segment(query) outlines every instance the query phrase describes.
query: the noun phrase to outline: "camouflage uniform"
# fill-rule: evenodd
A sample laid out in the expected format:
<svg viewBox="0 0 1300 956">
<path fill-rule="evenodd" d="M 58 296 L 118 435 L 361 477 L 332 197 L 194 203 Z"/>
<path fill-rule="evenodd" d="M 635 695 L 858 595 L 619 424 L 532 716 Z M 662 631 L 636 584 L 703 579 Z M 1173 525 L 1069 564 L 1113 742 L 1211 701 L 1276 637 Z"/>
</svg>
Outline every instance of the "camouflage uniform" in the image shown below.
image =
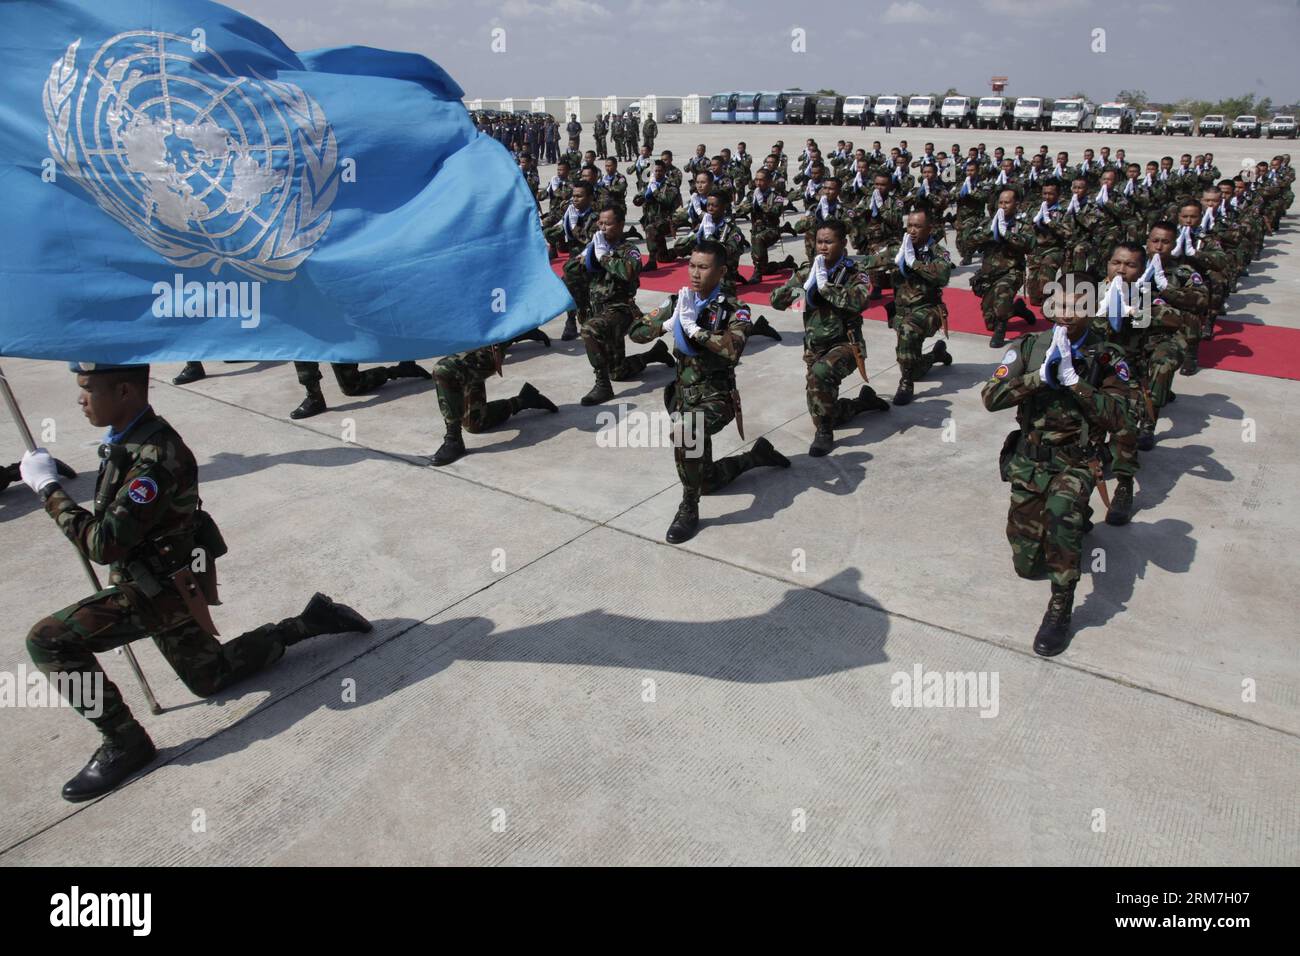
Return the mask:
<svg viewBox="0 0 1300 956">
<path fill-rule="evenodd" d="M 592 369 L 607 372 L 614 381 L 625 381 L 641 373 L 647 364 L 644 355 L 625 356 L 625 337 L 632 324 L 641 314 L 635 303 L 642 263 L 640 254 L 631 242 L 624 240 L 597 262 L 594 250 L 575 256 L 573 260 L 587 274 L 592 317 L 581 326 L 581 333 Z"/>
<path fill-rule="evenodd" d="M 1063 270 L 1067 256 L 1071 231 L 1063 219 L 1063 208 L 1059 201 L 1046 209 L 1046 218 L 1040 221 L 1041 205 L 1040 199 L 1039 211 L 1034 214 L 1033 227 L 1036 239 L 1033 247 L 1026 256 L 1027 275 L 1025 285 L 1029 302 L 1033 305 L 1041 307 L 1046 299 L 1046 286 L 1054 281 Z"/>
<path fill-rule="evenodd" d="M 839 200 L 832 209 L 827 202 L 824 208 L 820 201 L 812 209 L 809 214 L 797 220 L 792 227 L 795 233 L 804 235 L 805 261 L 810 262 L 815 258 L 815 243 L 817 230 L 828 220 L 837 220 L 845 223 L 847 232 L 852 207 Z"/>
<path fill-rule="evenodd" d="M 547 199 L 549 203 L 547 212 L 542 216 L 541 221 L 544 232 L 557 224 L 572 196 L 572 182 L 560 180 L 560 176 L 555 176 L 538 195 L 538 199 Z"/>
<path fill-rule="evenodd" d="M 956 211 L 954 226 L 958 253 L 963 262 L 972 259 L 978 251 L 978 242 L 972 242 L 970 231 L 971 222 L 979 222 L 983 218 L 986 199 L 984 187 L 978 180 L 972 188 L 964 177 L 954 196 Z"/>
<path fill-rule="evenodd" d="M 26 643 L 32 660 L 43 673 L 77 675 L 77 681 L 103 679 L 103 697 L 81 708 L 82 714 L 110 737 L 135 722 L 118 688 L 104 675 L 95 655 L 150 636 L 187 688 L 198 697 L 210 696 L 280 659 L 286 647 L 308 635 L 298 617 L 265 625 L 223 644 L 197 624 L 170 578 L 179 569 L 189 568 L 196 546 L 208 555 L 199 583 L 215 596 L 215 559 L 225 552 L 199 531 L 214 524 L 202 522 L 196 463 L 192 453 L 171 426 L 148 407 L 117 441 L 107 446 L 97 483 L 93 513 L 81 507 L 61 488 L 50 493 L 44 506 L 64 534 L 92 562 L 111 565 L 108 587 L 39 621 L 29 632 Z M 96 718 L 87 711 L 102 703 L 102 712 Z"/>
<path fill-rule="evenodd" d="M 781 239 L 780 226 L 785 204 L 784 198 L 773 189 L 769 189 L 765 195 L 759 196 L 756 189 L 736 210 L 736 216 L 747 216 L 751 223 L 752 259 L 756 277 L 775 271 L 769 260 L 768 250 Z"/>
<path fill-rule="evenodd" d="M 715 223 L 716 229 L 712 237 L 726 248 L 727 262 L 726 274 L 723 283 L 723 291 L 729 295 L 735 295 L 735 286 L 744 281 L 739 271 L 740 256 L 750 247 L 741 229 L 730 216 L 724 216 L 720 222 Z M 703 228 L 702 224 L 694 231 L 682 237 L 675 242 L 671 251 L 671 258 L 688 258 L 698 242 L 699 235 Z"/>
<path fill-rule="evenodd" d="M 812 262 L 799 267 L 786 283 L 771 293 L 770 300 L 773 307 L 784 312 L 802 291 L 805 297 L 804 324 L 804 359 L 806 367 L 806 398 L 808 411 L 815 425 L 844 426 L 858 411 L 852 399 L 839 397 L 840 383 L 857 369 L 856 348 L 865 362 L 866 352 L 862 331 L 862 313 L 868 306 L 868 273 L 853 259 L 845 256 L 836 265 L 827 267 L 829 281 L 826 288 L 809 293 L 804 289 L 812 270 Z"/>
<path fill-rule="evenodd" d="M 653 151 L 654 143 L 658 130 L 657 124 L 653 116 L 648 116 L 644 122 L 642 131 L 643 133 L 643 144 L 648 147 Z"/>
<path fill-rule="evenodd" d="M 702 454 L 692 457 L 682 442 L 674 446 L 674 458 L 685 498 L 697 501 L 701 495 L 715 493 L 755 463 L 749 453 L 729 456 L 717 462 L 713 461 L 711 438 L 741 413 L 735 370 L 751 332 L 750 307 L 729 296 L 719 287 L 714 297 L 696 311 L 700 330 L 689 339 L 680 331 L 675 332 L 676 379 L 665 400 L 669 411 L 678 413 L 694 430 L 694 441 L 703 441 Z M 671 318 L 677 306 L 676 293 L 631 326 L 629 336 L 634 343 L 649 343 L 663 334 L 663 323 Z"/>
<path fill-rule="evenodd" d="M 563 280 L 576 305 L 579 317 L 590 315 L 591 307 L 588 296 L 588 282 L 587 273 L 583 266 L 581 252 L 594 236 L 598 228 L 598 213 L 590 207 L 586 212 L 578 216 L 574 224 L 567 226 L 563 215 L 559 224 L 544 232 L 547 241 L 568 252 L 569 256 L 563 267 Z"/>
<path fill-rule="evenodd" d="M 948 284 L 953 267 L 949 254 L 934 234 L 927 243 L 915 250 L 915 260 L 912 265 L 899 266 L 897 259 L 902 244 L 893 245 L 859 263 L 859 268 L 872 272 L 882 268 L 888 272 L 894 288 L 893 313 L 889 323 L 896 333 L 896 358 L 905 376 L 914 380 L 923 376 L 941 356 L 935 353 L 923 353 L 924 340 L 946 326 L 947 310 L 942 298 L 942 290 Z"/>
<path fill-rule="evenodd" d="M 514 398 L 487 402 L 485 380 L 499 371 L 505 349 L 499 345 L 493 345 L 444 357 L 434 367 L 434 379 L 436 384 L 438 405 L 448 432 L 460 426 L 471 433 L 479 433 L 501 423 L 520 410 L 519 398 Z"/>
<path fill-rule="evenodd" d="M 979 248 L 982 258 L 980 270 L 972 280 L 971 288 L 981 299 L 981 309 L 986 328 L 993 331 L 1000 326 L 1004 328 L 1013 311 L 1015 296 L 1025 280 L 1026 256 L 1034 248 L 1035 238 L 1032 225 L 1021 213 L 1017 213 L 1013 221 L 1006 224 L 1005 234 L 999 239 L 994 239 L 991 233 L 992 216 L 971 224 L 966 232 L 969 245 Z"/>
<path fill-rule="evenodd" d="M 341 392 L 347 396 L 365 395 L 373 392 L 391 379 L 389 367 L 375 367 L 361 371 L 357 363 L 331 363 L 331 367 Z M 294 365 L 298 381 L 310 392 L 318 392 L 322 378 L 319 363 L 295 361 Z"/>
<path fill-rule="evenodd" d="M 883 199 L 877 208 L 872 208 L 873 189 L 850 212 L 848 218 L 849 234 L 855 251 L 870 258 L 885 250 L 893 243 L 900 241 L 905 230 L 906 209 L 902 201 L 893 191 Z M 878 289 L 883 287 L 886 270 L 882 269 L 871 274 L 872 285 Z"/>
<path fill-rule="evenodd" d="M 612 176 L 608 175 L 601 176 L 597 181 L 595 189 L 595 205 L 597 209 L 608 206 L 620 209 L 626 215 L 628 185 L 627 178 L 616 172 Z"/>
<path fill-rule="evenodd" d="M 673 216 L 681 204 L 680 192 L 665 181 L 651 189 L 653 181 L 633 196 L 633 204 L 642 207 L 640 224 L 644 232 L 649 260 L 646 268 L 655 268 L 660 261 L 668 261 L 673 258 L 667 247 L 667 239 L 674 234 Z"/>
<path fill-rule="evenodd" d="M 1081 382 L 1073 387 L 1051 387 L 1040 380 L 1039 369 L 1053 341 L 1050 334 L 1029 334 L 1009 345 L 1002 361 L 982 390 L 983 405 L 992 412 L 1015 406 L 1020 429 L 1009 437 L 1004 453 L 1003 478 L 1012 484 L 1007 529 L 1016 574 L 1026 578 L 1036 578 L 1045 568 L 1054 586 L 1071 587 L 1077 582 L 1084 535 L 1092 513 L 1090 501 L 1096 478 L 1090 463 L 1097 462 L 1107 433 L 1130 427 L 1134 413 L 1130 400 L 1129 373 L 1121 351 L 1089 334 L 1075 350 L 1074 364 Z"/>
</svg>

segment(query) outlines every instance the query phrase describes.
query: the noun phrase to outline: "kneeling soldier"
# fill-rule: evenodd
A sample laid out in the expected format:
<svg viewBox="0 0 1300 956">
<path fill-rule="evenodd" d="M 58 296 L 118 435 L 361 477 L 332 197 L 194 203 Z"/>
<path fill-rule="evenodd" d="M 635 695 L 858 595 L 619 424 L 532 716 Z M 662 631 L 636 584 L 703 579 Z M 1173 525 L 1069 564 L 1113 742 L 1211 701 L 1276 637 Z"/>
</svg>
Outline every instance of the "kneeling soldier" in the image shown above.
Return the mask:
<svg viewBox="0 0 1300 956">
<path fill-rule="evenodd" d="M 676 466 L 683 485 L 683 499 L 665 537 L 669 543 L 682 543 L 695 535 L 699 522 L 698 503 L 701 495 L 715 493 L 745 471 L 758 466 L 789 467 L 789 461 L 764 438 L 758 439 L 751 451 L 713 462 L 711 436 L 735 419 L 743 440 L 743 421 L 734 372 L 752 330 L 750 310 L 722 288 L 727 268 L 727 249 L 715 240 L 703 239 L 693 248 L 688 267 L 691 283 L 633 325 L 629 334 L 633 342 L 646 343 L 669 331 L 674 339 L 677 374 L 664 403 L 670 412 L 679 414 L 683 434 L 673 448 Z"/>
<path fill-rule="evenodd" d="M 371 631 L 371 624 L 355 611 L 316 593 L 300 615 L 260 627 L 225 643 L 219 641 L 207 606 L 217 603 L 215 560 L 227 550 L 213 519 L 201 508 L 195 457 L 172 427 L 153 412 L 148 400 L 149 366 L 101 366 L 74 362 L 83 413 L 92 425 L 110 427 L 100 451 L 103 463 L 97 483 L 93 512 L 83 509 L 60 487 L 55 461 L 43 448 L 26 454 L 21 463 L 22 480 L 43 498 L 46 510 L 86 559 L 111 566 L 110 586 L 38 622 L 27 635 L 27 649 L 37 667 L 49 677 L 97 688 L 90 702 L 83 698 L 77 708 L 104 734 L 104 742 L 81 772 L 64 786 L 62 796 L 72 802 L 88 800 L 111 791 L 154 759 L 156 749 L 144 728 L 135 720 L 116 686 L 105 675 L 94 656 L 149 636 L 192 694 L 206 698 L 277 661 L 288 647 L 306 638 L 329 633 Z"/>
<path fill-rule="evenodd" d="M 1001 475 L 1012 484 L 1007 532 L 1017 575 L 1037 580 L 1045 570 L 1051 581 L 1052 596 L 1032 647 L 1041 656 L 1056 656 L 1068 646 L 1070 622 L 1085 532 L 1091 527 L 1090 499 L 1094 486 L 1101 484 L 1101 452 L 1109 434 L 1131 428 L 1135 415 L 1130 399 L 1130 372 L 1121 351 L 1090 333 L 1090 276 L 1079 274 L 1048 300 L 1056 324 L 1053 333 L 1031 333 L 1012 343 L 982 391 L 983 402 L 990 412 L 1016 406 L 1019 428 L 1007 436 L 1000 459 Z"/>
<path fill-rule="evenodd" d="M 429 460 L 435 466 L 445 466 L 466 454 L 461 427 L 474 435 L 487 430 L 525 409 L 535 409 L 558 412 L 557 406 L 526 381 L 517 397 L 487 401 L 485 381 L 492 373 L 500 374 L 506 345 L 496 344 L 490 346 L 445 357 L 436 364 L 433 374 L 437 392 L 438 405 L 444 421 L 446 432 L 443 443 Z"/>
</svg>

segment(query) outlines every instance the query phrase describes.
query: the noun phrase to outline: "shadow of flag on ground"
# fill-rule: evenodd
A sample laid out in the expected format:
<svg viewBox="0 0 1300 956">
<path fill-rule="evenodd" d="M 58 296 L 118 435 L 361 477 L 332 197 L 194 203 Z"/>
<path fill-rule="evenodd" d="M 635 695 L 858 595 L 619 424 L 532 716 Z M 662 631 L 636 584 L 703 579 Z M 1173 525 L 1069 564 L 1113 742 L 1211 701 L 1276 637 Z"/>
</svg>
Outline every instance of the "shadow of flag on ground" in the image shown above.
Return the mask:
<svg viewBox="0 0 1300 956">
<path fill-rule="evenodd" d="M 117 363 L 218 359 L 379 362 L 442 355 L 510 338 L 574 307 L 548 264 L 533 197 L 507 150 L 478 133 L 461 103 L 462 90 L 441 68 L 423 56 L 351 46 L 296 54 L 260 23 L 207 0 L 14 0 L 0 4 L 0 46 L 5 64 L 0 90 L 0 355 Z"/>
</svg>

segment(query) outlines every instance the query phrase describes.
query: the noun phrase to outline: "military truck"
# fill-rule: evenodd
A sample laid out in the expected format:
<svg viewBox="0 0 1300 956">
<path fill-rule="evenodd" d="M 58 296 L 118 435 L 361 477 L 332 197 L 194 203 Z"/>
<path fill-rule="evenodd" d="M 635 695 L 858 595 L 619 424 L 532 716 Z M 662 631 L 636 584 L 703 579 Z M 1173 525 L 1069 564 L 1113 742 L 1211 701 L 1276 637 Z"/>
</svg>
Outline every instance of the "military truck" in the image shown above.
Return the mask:
<svg viewBox="0 0 1300 956">
<path fill-rule="evenodd" d="M 977 128 L 1000 129 L 1010 129 L 1014 119 L 1010 98 L 997 96 L 987 96 L 980 98 L 976 111 L 976 124 Z"/>
</svg>

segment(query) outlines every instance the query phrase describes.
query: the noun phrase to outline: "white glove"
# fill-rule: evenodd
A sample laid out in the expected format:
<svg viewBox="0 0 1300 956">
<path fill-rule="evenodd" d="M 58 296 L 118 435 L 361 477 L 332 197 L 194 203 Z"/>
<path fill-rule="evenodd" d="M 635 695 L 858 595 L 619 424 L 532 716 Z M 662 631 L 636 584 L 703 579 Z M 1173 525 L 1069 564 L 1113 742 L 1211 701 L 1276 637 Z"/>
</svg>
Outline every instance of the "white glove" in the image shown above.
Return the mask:
<svg viewBox="0 0 1300 956">
<path fill-rule="evenodd" d="M 598 260 L 602 258 L 613 251 L 608 241 L 605 237 L 603 231 L 597 231 L 593 239 L 595 256 Z"/>
<path fill-rule="evenodd" d="M 1040 209 L 1033 220 L 1035 224 L 1046 224 L 1049 220 L 1048 204 L 1045 201 L 1040 204 Z"/>
<path fill-rule="evenodd" d="M 58 481 L 57 467 L 54 459 L 45 448 L 37 448 L 36 450 L 25 453 L 20 463 L 20 475 L 25 484 L 34 491 L 38 493 L 48 485 Z"/>
<path fill-rule="evenodd" d="M 1004 237 L 1006 232 L 1006 221 L 1004 211 L 999 207 L 992 220 L 992 234 L 995 239 L 1000 239 Z"/>
<path fill-rule="evenodd" d="M 698 330 L 697 315 L 694 303 L 694 292 L 688 287 L 683 287 L 679 292 L 678 303 L 675 317 L 684 335 L 688 338 Z"/>
<path fill-rule="evenodd" d="M 812 273 L 819 291 L 824 289 L 829 282 L 829 278 L 824 256 L 819 254 L 815 259 L 813 265 Z"/>
<path fill-rule="evenodd" d="M 1158 290 L 1162 291 L 1166 289 L 1169 283 L 1163 269 L 1162 263 L 1159 254 L 1155 254 L 1150 262 L 1151 268 L 1152 278 Z"/>
<path fill-rule="evenodd" d="M 705 212 L 702 219 L 701 227 L 706 237 L 711 237 L 717 229 L 710 213 Z"/>
<path fill-rule="evenodd" d="M 803 286 L 805 293 L 805 297 L 813 291 L 817 286 L 817 272 L 814 264 L 810 269 L 808 277 Z"/>
<path fill-rule="evenodd" d="M 916 258 L 914 245 L 910 234 L 905 232 L 901 249 L 901 254 L 906 265 L 910 267 L 914 264 Z"/>
<path fill-rule="evenodd" d="M 1054 342 L 1058 342 L 1058 350 L 1061 357 L 1058 369 L 1058 376 L 1061 384 L 1068 387 L 1078 384 L 1080 380 L 1079 376 L 1073 365 L 1072 347 L 1065 326 L 1058 326 L 1054 336 Z"/>
<path fill-rule="evenodd" d="M 830 212 L 828 198 L 824 196 L 819 200 L 818 207 L 820 215 L 823 220 L 829 218 Z"/>
</svg>

